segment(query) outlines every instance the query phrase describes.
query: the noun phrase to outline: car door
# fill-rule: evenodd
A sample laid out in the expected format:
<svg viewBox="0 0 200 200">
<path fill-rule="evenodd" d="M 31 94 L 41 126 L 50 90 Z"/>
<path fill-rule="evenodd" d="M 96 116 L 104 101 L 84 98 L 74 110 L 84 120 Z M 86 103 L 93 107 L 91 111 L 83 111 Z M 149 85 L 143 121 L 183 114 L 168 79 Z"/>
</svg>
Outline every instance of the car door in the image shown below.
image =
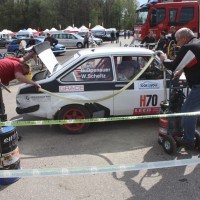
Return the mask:
<svg viewBox="0 0 200 200">
<path fill-rule="evenodd" d="M 69 98 L 74 98 L 92 100 L 88 103 L 92 103 L 96 102 L 109 109 L 112 116 L 113 112 L 113 96 L 114 79 L 112 67 L 112 62 L 110 57 L 96 57 L 94 58 L 89 58 L 85 60 L 72 68 L 69 74 L 69 69 L 66 74 L 62 75 L 59 79 L 60 84 L 59 87 L 59 92 L 63 94 Z M 105 97 L 109 97 L 102 101 L 97 101 L 100 99 Z M 65 104 L 71 104 L 74 102 L 67 102 L 66 100 Z"/>
<path fill-rule="evenodd" d="M 67 43 L 66 46 L 69 47 L 76 47 L 76 43 L 72 34 L 66 34 L 66 39 Z"/>
<path fill-rule="evenodd" d="M 118 116 L 121 115 L 133 115 L 154 114 L 159 113 L 160 107 L 160 102 L 164 100 L 164 95 L 163 76 L 163 72 L 161 69 L 158 61 L 154 60 L 153 62 L 148 68 L 142 75 L 139 79 L 134 82 L 130 87 L 118 95 L 114 97 L 114 115 Z M 133 56 L 132 59 L 138 62 L 141 71 L 142 67 L 143 68 L 150 58 L 151 57 L 145 56 Z M 118 90 L 125 86 L 129 81 L 117 80 L 115 85 L 115 89 Z M 134 75 L 135 77 L 138 73 Z"/>
<path fill-rule="evenodd" d="M 64 45 L 65 46 L 69 46 L 68 43 L 68 34 L 63 33 L 59 35 L 58 43 L 59 41 L 59 43 Z"/>
</svg>

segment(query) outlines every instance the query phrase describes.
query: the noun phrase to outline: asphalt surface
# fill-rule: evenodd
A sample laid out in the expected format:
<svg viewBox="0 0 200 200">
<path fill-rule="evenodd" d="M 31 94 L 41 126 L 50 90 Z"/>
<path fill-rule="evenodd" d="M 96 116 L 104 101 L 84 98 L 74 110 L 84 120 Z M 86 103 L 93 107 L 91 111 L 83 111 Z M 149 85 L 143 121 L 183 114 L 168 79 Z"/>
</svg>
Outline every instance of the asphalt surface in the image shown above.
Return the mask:
<svg viewBox="0 0 200 200">
<path fill-rule="evenodd" d="M 199 151 L 187 151 L 182 149 L 173 156 L 167 155 L 157 141 L 158 135 L 158 119 L 146 119 L 142 120 L 96 123 L 92 124 L 86 133 L 77 135 L 69 135 L 63 132 L 57 126 L 31 126 L 17 127 L 18 133 L 22 136 L 22 140 L 18 142 L 21 158 L 21 168 L 26 169 L 71 167 L 92 166 L 100 166 L 118 164 L 138 163 L 160 161 L 186 159 L 199 157 Z M 199 165 L 193 166 L 176 167 L 160 169 L 132 171 L 113 173 L 67 176 L 24 178 L 23 178 L 12 184 L 5 186 L 0 186 L 0 200 L 16 199 L 21 200 L 38 200 L 42 199 L 47 200 L 104 200 L 161 200 L 177 199 L 186 200 L 199 200 L 200 192 L 200 174 Z M 6 111 L 9 120 L 37 120 L 34 117 L 17 115 L 15 111 L 15 97 L 19 84 L 14 84 L 9 87 L 12 93 L 10 94 L 4 90 L 3 94 L 6 107 Z M 65 55 L 56 58 L 61 62 L 78 50 L 67 50 Z M 122 46 L 131 42 L 133 40 L 120 38 Z M 120 45 L 107 43 L 102 44 L 105 46 Z"/>
</svg>

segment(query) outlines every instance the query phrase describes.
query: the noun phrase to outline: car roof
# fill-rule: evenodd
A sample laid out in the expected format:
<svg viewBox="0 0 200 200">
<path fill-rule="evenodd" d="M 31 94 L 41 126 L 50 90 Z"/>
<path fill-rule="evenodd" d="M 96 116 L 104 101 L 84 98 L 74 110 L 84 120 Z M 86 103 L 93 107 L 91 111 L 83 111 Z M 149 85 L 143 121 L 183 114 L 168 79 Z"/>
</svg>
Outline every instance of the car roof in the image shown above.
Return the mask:
<svg viewBox="0 0 200 200">
<path fill-rule="evenodd" d="M 137 47 L 105 47 L 107 48 L 101 47 L 103 48 L 93 48 L 81 50 L 79 52 L 80 55 L 83 56 L 92 55 L 92 54 L 96 56 L 97 55 L 101 55 L 101 54 L 105 56 L 106 55 L 119 55 L 128 54 L 133 55 L 131 54 L 140 55 L 146 55 L 150 56 L 155 52 L 153 51 L 145 48 Z"/>
<path fill-rule="evenodd" d="M 31 38 L 16 38 L 18 39 L 13 39 L 12 42 L 24 40 L 27 41 L 27 40 L 31 40 Z M 34 38 L 32 39 L 38 40 L 42 42 L 44 40 L 41 38 Z"/>
</svg>

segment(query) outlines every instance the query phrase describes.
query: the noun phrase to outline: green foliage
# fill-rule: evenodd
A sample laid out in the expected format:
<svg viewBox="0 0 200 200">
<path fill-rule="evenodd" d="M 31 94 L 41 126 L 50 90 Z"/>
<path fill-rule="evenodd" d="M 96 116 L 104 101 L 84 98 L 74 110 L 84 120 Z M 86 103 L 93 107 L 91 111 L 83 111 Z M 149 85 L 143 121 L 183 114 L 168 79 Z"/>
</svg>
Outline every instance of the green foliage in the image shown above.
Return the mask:
<svg viewBox="0 0 200 200">
<path fill-rule="evenodd" d="M 68 26 L 75 26 L 79 27 L 83 25 L 88 26 L 90 22 L 92 27 L 99 24 L 107 28 L 115 27 L 118 29 L 124 28 L 125 29 L 131 29 L 135 21 L 135 10 L 138 5 L 136 0 L 1 0 L 0 9 L 0 30 L 5 29 L 9 29 L 13 31 L 17 31 L 24 28 L 33 28 L 39 30 L 43 30 L 47 28 L 55 27 L 57 29 L 64 29 Z"/>
</svg>

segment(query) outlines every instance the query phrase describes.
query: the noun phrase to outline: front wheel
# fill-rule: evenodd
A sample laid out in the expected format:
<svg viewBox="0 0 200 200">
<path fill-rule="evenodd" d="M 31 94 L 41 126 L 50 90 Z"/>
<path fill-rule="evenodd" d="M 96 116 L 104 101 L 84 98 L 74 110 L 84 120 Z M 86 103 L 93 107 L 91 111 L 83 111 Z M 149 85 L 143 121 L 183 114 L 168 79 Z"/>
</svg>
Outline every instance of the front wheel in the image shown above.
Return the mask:
<svg viewBox="0 0 200 200">
<path fill-rule="evenodd" d="M 77 46 L 76 44 L 77 48 L 83 48 L 83 44 L 79 42 L 78 44 L 77 42 Z"/>
<path fill-rule="evenodd" d="M 84 106 L 78 105 L 70 105 L 63 107 L 58 113 L 58 120 L 78 119 L 86 119 L 91 117 L 90 113 L 89 112 Z M 66 124 L 60 125 L 61 129 L 62 129 L 70 133 L 81 133 L 83 132 L 89 127 L 90 123 L 78 123 L 74 124 Z"/>
<path fill-rule="evenodd" d="M 200 150 L 200 134 L 196 129 L 195 134 L 195 148 L 198 150 Z"/>
<path fill-rule="evenodd" d="M 177 149 L 176 141 L 174 139 L 171 135 L 164 135 L 163 138 L 162 146 L 164 150 L 166 153 L 171 155 L 176 153 Z"/>
</svg>

